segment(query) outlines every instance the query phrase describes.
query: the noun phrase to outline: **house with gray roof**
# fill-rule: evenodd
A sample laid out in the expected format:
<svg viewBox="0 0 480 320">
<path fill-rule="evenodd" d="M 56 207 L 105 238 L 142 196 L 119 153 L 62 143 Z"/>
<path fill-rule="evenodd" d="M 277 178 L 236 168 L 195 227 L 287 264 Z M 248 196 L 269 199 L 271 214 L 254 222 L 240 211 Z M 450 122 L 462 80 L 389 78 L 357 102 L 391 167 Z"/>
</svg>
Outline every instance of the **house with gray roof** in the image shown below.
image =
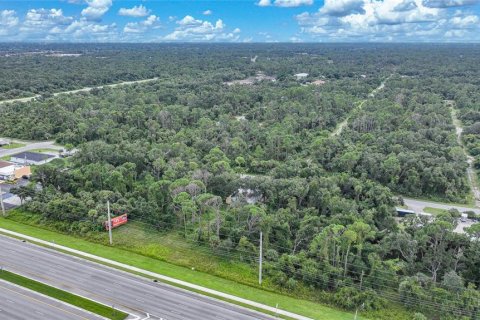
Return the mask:
<svg viewBox="0 0 480 320">
<path fill-rule="evenodd" d="M 10 161 L 18 164 L 27 165 L 39 165 L 44 164 L 54 159 L 55 157 L 54 155 L 34 152 L 22 152 L 11 156 Z"/>
</svg>

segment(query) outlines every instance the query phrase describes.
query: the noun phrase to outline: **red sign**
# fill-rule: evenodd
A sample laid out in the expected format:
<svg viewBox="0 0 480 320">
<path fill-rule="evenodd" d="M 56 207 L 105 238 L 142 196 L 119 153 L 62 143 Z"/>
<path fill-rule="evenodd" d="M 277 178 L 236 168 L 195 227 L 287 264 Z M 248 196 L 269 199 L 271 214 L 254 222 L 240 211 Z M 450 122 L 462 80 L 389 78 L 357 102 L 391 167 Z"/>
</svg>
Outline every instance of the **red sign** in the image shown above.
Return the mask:
<svg viewBox="0 0 480 320">
<path fill-rule="evenodd" d="M 111 219 L 112 228 L 114 228 L 127 223 L 128 221 L 127 214 L 124 214 L 117 217 Z M 108 221 L 106 221 L 104 222 L 106 230 L 108 230 Z"/>
</svg>

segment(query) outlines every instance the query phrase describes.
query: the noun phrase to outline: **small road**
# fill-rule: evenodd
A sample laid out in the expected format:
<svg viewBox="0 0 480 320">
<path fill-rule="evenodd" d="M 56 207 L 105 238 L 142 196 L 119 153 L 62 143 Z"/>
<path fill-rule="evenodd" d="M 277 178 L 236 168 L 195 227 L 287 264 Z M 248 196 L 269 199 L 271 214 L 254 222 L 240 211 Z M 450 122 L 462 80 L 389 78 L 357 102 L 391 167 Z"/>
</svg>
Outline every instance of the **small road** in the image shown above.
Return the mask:
<svg viewBox="0 0 480 320">
<path fill-rule="evenodd" d="M 159 80 L 156 76 L 155 78 L 147 79 L 132 81 L 126 81 L 118 83 L 106 85 L 90 87 L 87 87 L 79 89 L 59 92 L 53 94 L 53 96 L 56 96 L 64 94 L 73 94 L 83 92 L 88 92 L 94 89 L 110 88 L 114 88 L 119 86 L 136 84 L 149 82 Z M 30 97 L 20 98 L 5 100 L 0 101 L 0 105 L 3 104 L 17 102 L 28 102 L 36 99 L 42 96 L 40 95 L 36 95 Z"/>
<path fill-rule="evenodd" d="M 463 128 L 461 121 L 457 117 L 455 106 L 455 102 L 450 100 L 446 100 L 445 103 L 449 105 L 450 107 L 452 122 L 454 124 L 458 143 L 461 146 L 466 157 L 468 166 L 467 171 L 467 175 L 473 195 L 474 195 L 475 202 L 477 206 L 480 206 L 480 190 L 477 183 L 476 173 L 474 167 L 474 157 L 469 154 L 462 140 Z"/>
<path fill-rule="evenodd" d="M 10 156 L 19 153 L 33 150 L 38 149 L 50 149 L 59 150 L 63 149 L 63 147 L 55 145 L 53 141 L 30 142 L 29 142 L 10 139 L 14 142 L 19 142 L 23 144 L 26 144 L 26 146 L 12 149 L 6 149 L 0 148 L 0 158 L 7 156 Z"/>
<path fill-rule="evenodd" d="M 86 311 L 27 289 L 17 286 L 5 281 L 0 280 L 0 319 L 17 320 L 43 320 L 47 319 L 52 320 L 100 320 L 105 318 L 92 314 Z"/>
<path fill-rule="evenodd" d="M 274 319 L 273 317 L 245 308 L 162 283 L 156 283 L 148 279 L 72 256 L 16 239 L 0 235 L 0 263 L 5 269 L 27 277 L 107 305 L 113 305 L 119 309 L 142 318 L 148 315 L 149 319 L 156 320 L 160 319 L 169 320 L 191 319 L 214 320 L 239 320 Z"/>
<path fill-rule="evenodd" d="M 368 98 L 363 100 L 359 102 L 357 106 L 353 108 L 350 112 L 351 113 L 356 110 L 361 110 L 363 106 L 370 98 L 374 98 L 377 93 L 384 88 L 386 83 L 393 75 L 394 74 L 390 74 L 387 78 L 384 79 L 378 87 L 374 89 L 369 93 Z M 349 117 L 347 114 L 347 117 L 342 122 L 338 124 L 334 131 L 331 134 L 331 136 L 337 136 L 341 134 L 344 129 L 347 125 L 348 123 Z"/>
<path fill-rule="evenodd" d="M 405 205 L 406 205 L 412 210 L 413 210 L 418 213 L 424 211 L 424 208 L 428 207 L 448 210 L 454 208 L 452 209 L 456 209 L 460 212 L 472 211 L 476 213 L 476 214 L 480 214 L 480 209 L 476 208 L 472 208 L 451 204 L 432 202 L 427 201 L 408 198 L 403 198 Z"/>
</svg>

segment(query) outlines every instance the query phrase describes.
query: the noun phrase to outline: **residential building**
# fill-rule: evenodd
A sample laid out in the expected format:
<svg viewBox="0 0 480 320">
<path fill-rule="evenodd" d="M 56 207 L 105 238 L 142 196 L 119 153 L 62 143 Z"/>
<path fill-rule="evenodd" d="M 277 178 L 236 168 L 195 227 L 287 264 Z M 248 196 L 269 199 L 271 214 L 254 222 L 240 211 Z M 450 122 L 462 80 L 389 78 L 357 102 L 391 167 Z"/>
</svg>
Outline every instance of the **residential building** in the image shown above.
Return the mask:
<svg viewBox="0 0 480 320">
<path fill-rule="evenodd" d="M 10 143 L 10 141 L 2 138 L 0 138 L 0 147 L 9 145 Z"/>
<path fill-rule="evenodd" d="M 10 161 L 18 164 L 25 165 L 39 165 L 44 164 L 54 159 L 55 157 L 54 155 L 32 152 L 23 152 L 11 156 Z"/>
<path fill-rule="evenodd" d="M 14 179 L 15 165 L 14 163 L 9 162 L 0 160 L 0 180 L 12 180 Z"/>
</svg>

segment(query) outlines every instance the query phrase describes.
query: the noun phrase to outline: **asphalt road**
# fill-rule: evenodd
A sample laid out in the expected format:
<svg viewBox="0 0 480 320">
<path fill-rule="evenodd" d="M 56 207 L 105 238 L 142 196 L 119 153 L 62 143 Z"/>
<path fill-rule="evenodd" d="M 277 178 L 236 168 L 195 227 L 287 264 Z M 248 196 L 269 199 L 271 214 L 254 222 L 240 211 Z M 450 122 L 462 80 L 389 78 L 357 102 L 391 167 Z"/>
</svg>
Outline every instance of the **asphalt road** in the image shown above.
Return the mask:
<svg viewBox="0 0 480 320">
<path fill-rule="evenodd" d="M 155 78 L 139 80 L 131 81 L 126 81 L 118 83 L 103 85 L 99 86 L 80 88 L 82 89 L 71 90 L 54 93 L 53 96 L 57 96 L 63 94 L 73 94 L 83 92 L 88 92 L 94 89 L 108 88 L 112 88 L 125 85 L 129 85 L 149 82 L 159 80 L 156 76 Z M 18 102 L 28 102 L 32 100 L 36 100 L 38 98 L 42 95 L 34 95 L 34 96 L 22 98 L 18 98 L 6 100 L 1 100 L 0 105 L 2 104 Z"/>
<path fill-rule="evenodd" d="M 404 202 L 409 208 L 409 209 L 413 210 L 418 213 L 423 211 L 425 207 L 430 207 L 434 208 L 445 209 L 447 210 L 452 208 L 456 209 L 460 212 L 470 211 L 474 211 L 476 214 L 480 214 L 480 209 L 476 208 L 471 208 L 448 204 L 425 201 L 407 198 L 403 198 Z"/>
<path fill-rule="evenodd" d="M 23 152 L 30 151 L 36 149 L 53 149 L 58 150 L 63 149 L 63 147 L 55 145 L 53 141 L 31 142 L 26 142 L 22 141 L 21 143 L 26 144 L 26 146 L 12 149 L 6 149 L 0 148 L 0 158 L 6 156 L 8 156 Z"/>
<path fill-rule="evenodd" d="M 17 320 L 43 320 L 47 319 L 52 320 L 100 320 L 104 318 L 92 314 L 80 309 L 42 295 L 24 288 L 16 286 L 4 281 L 0 281 L 0 319 Z"/>
<path fill-rule="evenodd" d="M 108 305 L 112 305 L 124 311 L 140 317 L 147 315 L 152 319 L 174 320 L 187 319 L 217 320 L 222 319 L 234 320 L 273 319 L 272 317 L 241 307 L 161 283 L 156 283 L 150 280 L 121 271 L 51 250 L 2 235 L 0 239 L 0 265 L 11 271 L 30 278 L 91 299 Z"/>
</svg>

